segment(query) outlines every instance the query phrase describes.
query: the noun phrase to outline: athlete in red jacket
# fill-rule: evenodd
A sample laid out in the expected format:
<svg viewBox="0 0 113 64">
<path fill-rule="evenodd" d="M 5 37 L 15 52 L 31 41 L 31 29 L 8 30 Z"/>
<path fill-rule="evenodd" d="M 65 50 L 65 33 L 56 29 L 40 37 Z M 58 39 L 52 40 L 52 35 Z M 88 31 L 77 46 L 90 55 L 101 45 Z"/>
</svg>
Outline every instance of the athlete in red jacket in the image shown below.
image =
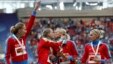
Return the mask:
<svg viewBox="0 0 113 64">
<path fill-rule="evenodd" d="M 110 62 L 110 54 L 109 54 L 109 51 L 107 45 L 101 41 L 100 39 L 102 35 L 101 35 L 101 31 L 97 29 L 93 29 L 93 30 L 91 30 L 89 35 L 91 41 L 91 43 L 88 44 L 86 44 L 86 46 L 85 46 L 84 54 L 83 57 L 82 57 L 81 62 L 82 62 L 82 64 L 86 64 L 87 62 L 88 64 L 101 64 L 102 63 L 102 64 L 106 62 L 107 62 L 107 64 L 110 64 L 108 62 Z M 108 62 L 107 62 L 108 61 Z"/>
<path fill-rule="evenodd" d="M 58 45 L 59 47 L 59 44 L 52 41 L 51 42 L 51 37 L 52 39 L 54 35 L 53 34 L 53 30 L 49 28 L 46 28 L 43 32 L 43 34 L 41 38 L 40 39 L 37 50 L 38 56 L 38 63 L 41 64 L 49 64 L 52 62 L 50 61 L 51 49 L 53 49 L 54 51 L 58 51 L 59 50 Z"/>
<path fill-rule="evenodd" d="M 58 39 L 60 37 L 61 42 L 62 40 L 62 45 L 60 47 L 60 52 L 58 54 L 62 56 L 59 58 L 62 58 L 60 63 L 64 63 L 64 64 L 68 63 L 69 64 L 75 64 L 76 62 L 77 56 L 78 58 L 78 53 L 77 52 L 75 43 L 71 41 L 69 35 L 67 35 L 66 30 L 62 28 L 58 28 L 55 30 L 56 36 Z M 65 63 L 65 62 L 66 62 L 66 63 Z"/>
<path fill-rule="evenodd" d="M 15 26 L 12 26 L 10 30 L 11 30 L 12 35 L 8 38 L 7 42 L 7 46 L 5 60 L 6 58 L 6 64 L 12 64 L 10 63 L 17 64 L 29 64 L 27 63 L 28 55 L 26 51 L 26 45 L 25 47 L 26 43 L 26 39 L 30 31 L 35 20 L 36 10 L 38 9 L 39 5 L 39 3 L 38 3 L 33 11 L 32 16 L 31 16 L 29 21 L 27 25 L 27 26 L 23 23 L 22 22 L 18 22 Z"/>
</svg>

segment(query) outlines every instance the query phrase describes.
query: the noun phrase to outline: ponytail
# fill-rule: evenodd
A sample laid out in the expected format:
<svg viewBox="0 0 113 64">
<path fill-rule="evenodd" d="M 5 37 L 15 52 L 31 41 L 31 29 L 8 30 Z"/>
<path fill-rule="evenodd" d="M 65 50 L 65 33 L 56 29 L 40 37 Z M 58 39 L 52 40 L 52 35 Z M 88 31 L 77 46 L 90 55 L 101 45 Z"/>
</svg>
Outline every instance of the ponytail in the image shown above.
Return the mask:
<svg viewBox="0 0 113 64">
<path fill-rule="evenodd" d="M 14 34 L 16 30 L 15 27 L 16 26 L 11 26 L 10 31 L 10 32 Z"/>
<path fill-rule="evenodd" d="M 10 28 L 10 32 L 14 34 L 17 34 L 19 29 L 21 29 L 25 24 L 22 22 L 18 22 L 15 26 L 11 26 Z"/>
<path fill-rule="evenodd" d="M 104 30 L 100 30 L 100 38 L 104 38 L 105 31 Z"/>
</svg>

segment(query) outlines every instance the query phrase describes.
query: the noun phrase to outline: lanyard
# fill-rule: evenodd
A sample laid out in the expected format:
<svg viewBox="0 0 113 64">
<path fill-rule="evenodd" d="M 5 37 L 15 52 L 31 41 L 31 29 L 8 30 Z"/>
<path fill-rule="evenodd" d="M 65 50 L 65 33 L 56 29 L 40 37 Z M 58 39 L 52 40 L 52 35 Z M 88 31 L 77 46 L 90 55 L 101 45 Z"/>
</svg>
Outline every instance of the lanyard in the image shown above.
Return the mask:
<svg viewBox="0 0 113 64">
<path fill-rule="evenodd" d="M 23 38 L 22 40 L 22 44 L 20 41 L 14 34 L 12 36 L 15 38 L 20 46 L 21 47 L 24 49 L 25 49 L 24 44 Z"/>
<path fill-rule="evenodd" d="M 101 43 L 101 42 L 100 40 L 98 44 L 95 52 L 94 48 L 92 43 L 91 41 L 91 46 L 93 51 L 95 55 L 95 57 L 98 53 L 99 47 Z"/>
</svg>

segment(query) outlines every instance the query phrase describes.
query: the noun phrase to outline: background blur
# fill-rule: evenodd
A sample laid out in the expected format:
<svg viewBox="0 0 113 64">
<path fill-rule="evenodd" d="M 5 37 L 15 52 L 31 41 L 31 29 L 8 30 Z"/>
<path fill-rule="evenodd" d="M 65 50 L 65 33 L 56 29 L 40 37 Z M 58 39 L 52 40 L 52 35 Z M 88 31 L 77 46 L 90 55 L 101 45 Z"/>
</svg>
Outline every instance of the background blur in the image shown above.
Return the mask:
<svg viewBox="0 0 113 64">
<path fill-rule="evenodd" d="M 110 52 L 113 57 L 113 0 L 41 0 L 41 5 L 38 11 L 36 20 L 32 29 L 31 34 L 29 34 L 27 47 L 29 54 L 29 64 L 36 64 L 36 59 L 37 61 L 38 56 L 36 53 L 37 43 L 38 45 L 38 40 L 43 29 L 47 27 L 50 27 L 54 29 L 54 28 L 61 27 L 65 28 L 71 37 L 71 41 L 72 40 L 76 43 L 80 58 L 84 51 L 84 45 L 89 41 L 87 37 L 89 32 L 92 28 L 96 28 L 103 29 L 105 32 L 105 36 L 102 40 L 106 42 L 109 46 Z M 31 14 L 34 5 L 33 4 L 35 0 L 0 0 L 0 64 L 4 64 L 4 58 L 6 43 L 6 41 L 9 35 L 10 35 L 9 30 L 10 26 L 13 25 L 21 20 L 22 21 L 26 23 L 27 23 L 28 19 Z"/>
</svg>

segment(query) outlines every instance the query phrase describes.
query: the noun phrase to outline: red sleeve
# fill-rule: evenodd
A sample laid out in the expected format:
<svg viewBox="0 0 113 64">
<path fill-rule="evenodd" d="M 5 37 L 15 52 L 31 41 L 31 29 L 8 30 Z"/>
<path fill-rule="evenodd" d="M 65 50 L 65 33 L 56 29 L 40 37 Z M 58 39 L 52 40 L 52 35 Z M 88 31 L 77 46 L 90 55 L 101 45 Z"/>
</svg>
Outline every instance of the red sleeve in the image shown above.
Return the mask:
<svg viewBox="0 0 113 64">
<path fill-rule="evenodd" d="M 71 42 L 71 47 L 70 45 L 71 49 L 72 55 L 75 59 L 76 58 L 78 57 L 78 54 L 76 46 L 74 42 Z"/>
<path fill-rule="evenodd" d="M 56 49 L 57 46 L 58 48 L 58 44 L 57 43 L 49 42 L 47 41 L 44 46 L 47 47 L 51 47 Z"/>
<path fill-rule="evenodd" d="M 28 23 L 26 27 L 27 32 L 25 36 L 26 37 L 27 37 L 31 30 L 35 20 L 35 16 L 33 14 L 30 18 Z"/>
<path fill-rule="evenodd" d="M 42 39 L 40 40 L 44 47 L 51 47 L 56 51 L 60 50 L 58 48 L 60 44 L 58 43 L 57 43 L 46 41 Z"/>
<path fill-rule="evenodd" d="M 53 50 L 53 54 L 57 54 L 58 51 L 60 51 L 60 47 L 59 49 L 60 43 L 55 43 L 53 44 L 55 45 L 51 46 Z"/>
<path fill-rule="evenodd" d="M 110 59 L 110 51 L 107 49 L 109 49 L 107 45 L 105 43 L 104 48 L 104 57 L 105 55 L 106 59 Z M 106 52 L 105 53 L 105 51 L 106 51 Z"/>
<path fill-rule="evenodd" d="M 11 47 L 11 41 L 12 43 L 11 39 L 8 39 L 7 43 L 6 54 L 5 53 L 6 64 L 10 64 L 10 59 Z"/>
<path fill-rule="evenodd" d="M 88 52 L 88 46 L 86 44 L 83 56 L 81 59 L 82 64 L 83 63 L 87 63 L 86 62 L 88 58 L 89 53 Z"/>
</svg>

